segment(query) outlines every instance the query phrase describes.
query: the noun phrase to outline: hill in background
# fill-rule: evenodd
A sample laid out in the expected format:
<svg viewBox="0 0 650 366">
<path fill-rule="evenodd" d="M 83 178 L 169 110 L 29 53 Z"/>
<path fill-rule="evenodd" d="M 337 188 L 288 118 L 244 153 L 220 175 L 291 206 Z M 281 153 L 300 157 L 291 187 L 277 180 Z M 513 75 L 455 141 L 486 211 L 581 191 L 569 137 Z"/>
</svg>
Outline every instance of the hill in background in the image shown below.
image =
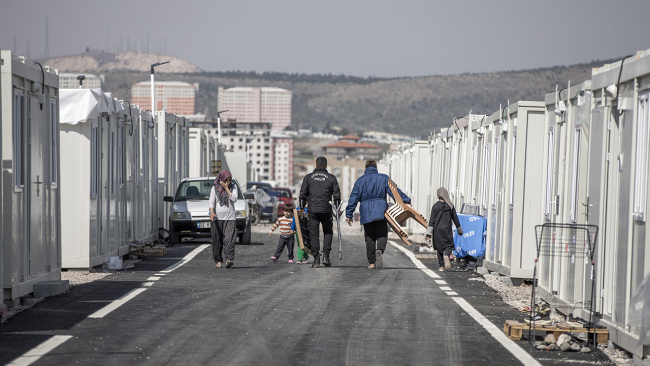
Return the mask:
<svg viewBox="0 0 650 366">
<path fill-rule="evenodd" d="M 157 63 L 163 61 L 170 61 L 170 63 L 159 67 L 156 71 L 163 69 L 167 72 L 178 73 L 194 73 L 203 71 L 200 68 L 183 59 L 173 56 L 134 52 L 119 52 L 109 53 L 94 51 L 77 55 L 56 57 L 40 60 L 36 60 L 43 64 L 58 69 L 63 72 L 75 72 L 98 73 L 110 71 L 134 71 L 149 72 L 151 64 Z"/>
<path fill-rule="evenodd" d="M 502 105 L 519 100 L 543 100 L 545 94 L 553 92 L 556 86 L 565 87 L 569 79 L 574 86 L 590 78 L 592 67 L 601 66 L 609 61 L 594 61 L 590 63 L 526 70 L 489 73 L 473 73 L 401 78 L 363 78 L 338 75 L 314 75 L 279 73 L 233 72 L 156 73 L 156 80 L 175 80 L 201 84 L 197 99 L 197 112 L 216 117 L 218 87 L 251 86 L 275 86 L 293 91 L 292 113 L 292 127 L 317 131 L 336 126 L 344 128 L 349 132 L 380 131 L 403 134 L 424 138 L 433 130 L 451 125 L 453 117 L 466 115 L 470 109 L 475 113 L 493 113 Z M 102 72 L 106 75 L 105 89 L 120 99 L 130 100 L 132 83 L 149 80 L 148 65 L 145 72 L 117 71 Z"/>
</svg>

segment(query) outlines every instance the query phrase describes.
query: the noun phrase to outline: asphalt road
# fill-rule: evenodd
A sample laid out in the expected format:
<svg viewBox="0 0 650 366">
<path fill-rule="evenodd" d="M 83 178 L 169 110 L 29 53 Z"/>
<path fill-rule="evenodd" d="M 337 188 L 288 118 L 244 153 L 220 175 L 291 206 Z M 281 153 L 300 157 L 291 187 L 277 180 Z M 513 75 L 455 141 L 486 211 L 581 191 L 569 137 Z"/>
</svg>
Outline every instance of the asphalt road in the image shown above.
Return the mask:
<svg viewBox="0 0 650 366">
<path fill-rule="evenodd" d="M 502 328 L 503 320 L 517 316 L 516 310 L 505 307 L 496 293 L 479 281 L 466 281 L 470 273 L 438 273 L 446 283 L 441 285 L 414 264 L 408 256 L 390 245 L 384 257 L 384 269 L 368 270 L 364 246 L 360 237 L 345 240 L 343 261 L 333 256 L 333 267 L 312 269 L 309 265 L 287 264 L 286 251 L 278 263 L 270 262 L 278 238 L 254 233 L 251 246 L 237 246 L 234 268 L 216 269 L 208 248 L 169 273 L 160 273 L 200 246 L 194 243 L 172 246 L 165 257 L 149 257 L 130 271 L 122 271 L 98 281 L 73 288 L 69 293 L 47 299 L 32 308 L 9 319 L 0 329 L 0 364 L 6 364 L 20 357 L 44 342 L 59 339 L 51 336 L 72 336 L 35 361 L 33 365 L 93 364 L 98 365 L 376 365 L 516 365 L 522 363 L 453 299 L 463 298 L 498 328 Z M 527 342 L 518 342 L 526 354 L 531 354 L 543 364 L 563 364 L 570 359 L 586 362 L 607 360 L 600 354 L 583 355 L 533 351 Z M 101 318 L 88 317 L 134 290 L 141 292 Z M 458 295 L 448 295 L 445 286 L 450 286 Z"/>
</svg>

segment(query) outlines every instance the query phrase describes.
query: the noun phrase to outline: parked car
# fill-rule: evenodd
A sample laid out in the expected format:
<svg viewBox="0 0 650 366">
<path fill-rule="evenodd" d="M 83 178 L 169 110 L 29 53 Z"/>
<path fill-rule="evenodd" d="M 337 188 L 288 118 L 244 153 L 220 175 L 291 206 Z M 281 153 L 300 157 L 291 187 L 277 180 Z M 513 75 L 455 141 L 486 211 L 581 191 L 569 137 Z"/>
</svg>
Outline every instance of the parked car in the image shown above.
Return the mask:
<svg viewBox="0 0 650 366">
<path fill-rule="evenodd" d="M 290 188 L 278 187 L 277 187 L 273 189 L 281 194 L 279 198 L 280 200 L 278 208 L 278 216 L 280 216 L 284 215 L 283 207 L 287 204 L 293 204 L 293 197 L 292 192 Z"/>
<path fill-rule="evenodd" d="M 259 208 L 259 215 L 260 219 L 267 219 L 271 222 L 275 222 L 277 215 L 278 208 L 280 199 L 280 193 L 274 190 L 269 183 L 261 182 L 247 182 L 247 190 L 252 190 L 253 187 L 263 190 L 272 200 L 271 204 Z"/>
<path fill-rule="evenodd" d="M 172 203 L 172 208 L 169 219 L 170 243 L 175 244 L 180 243 L 182 237 L 202 238 L 211 237 L 211 227 L 209 207 L 209 199 L 211 190 L 214 185 L 214 177 L 203 177 L 199 178 L 189 178 L 182 181 L 176 191 L 175 196 L 165 196 L 163 201 Z M 236 231 L 240 244 L 249 245 L 251 240 L 251 225 L 249 217 L 249 208 L 242 189 L 237 181 L 233 178 L 233 183 L 237 186 L 238 198 L 234 205 L 236 212 Z"/>
</svg>

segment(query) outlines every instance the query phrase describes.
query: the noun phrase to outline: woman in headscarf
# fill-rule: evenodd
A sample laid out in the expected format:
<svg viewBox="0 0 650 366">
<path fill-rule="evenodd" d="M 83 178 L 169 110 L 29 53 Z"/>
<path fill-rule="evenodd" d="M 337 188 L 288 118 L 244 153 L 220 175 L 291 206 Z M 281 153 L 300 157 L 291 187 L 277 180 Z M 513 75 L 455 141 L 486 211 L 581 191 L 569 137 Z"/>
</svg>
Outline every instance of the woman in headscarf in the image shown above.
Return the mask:
<svg viewBox="0 0 650 366">
<path fill-rule="evenodd" d="M 232 183 L 232 178 L 231 173 L 227 170 L 221 170 L 215 180 L 210 196 L 210 218 L 212 222 L 211 226 L 213 259 L 216 263 L 216 268 L 221 268 L 223 262 L 222 251 L 225 255 L 226 262 L 225 265 L 227 269 L 233 266 L 235 253 L 236 225 L 236 218 L 234 204 L 237 200 L 238 194 L 236 185 Z"/>
<path fill-rule="evenodd" d="M 450 259 L 451 253 L 454 247 L 453 239 L 452 220 L 460 236 L 463 234 L 455 209 L 447 191 L 445 188 L 438 188 L 437 195 L 439 201 L 434 204 L 432 208 L 426 237 L 433 240 L 433 245 L 437 252 L 439 266 L 439 270 L 447 269 L 451 269 Z"/>
</svg>

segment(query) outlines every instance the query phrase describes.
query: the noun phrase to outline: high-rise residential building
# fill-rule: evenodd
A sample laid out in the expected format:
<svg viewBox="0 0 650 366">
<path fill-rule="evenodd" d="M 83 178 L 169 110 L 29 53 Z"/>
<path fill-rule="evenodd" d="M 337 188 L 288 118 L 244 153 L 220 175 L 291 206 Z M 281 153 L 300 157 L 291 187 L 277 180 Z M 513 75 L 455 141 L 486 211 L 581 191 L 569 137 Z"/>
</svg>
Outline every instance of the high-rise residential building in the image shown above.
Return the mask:
<svg viewBox="0 0 650 366">
<path fill-rule="evenodd" d="M 83 75 L 84 79 L 82 81 L 82 89 L 99 89 L 103 88 L 104 80 L 104 75 L 99 75 L 79 73 L 60 73 L 59 76 L 59 89 L 79 89 L 79 81 L 78 77 Z"/>
<path fill-rule="evenodd" d="M 293 136 L 273 135 L 274 163 L 274 178 L 278 187 L 293 187 Z"/>
<path fill-rule="evenodd" d="M 234 120 L 247 123 L 258 122 L 271 123 L 271 130 L 282 130 L 291 125 L 291 105 L 292 91 L 274 87 L 237 87 L 226 89 L 218 87 L 218 110 L 228 110 L 220 115 L 223 120 Z"/>
<path fill-rule="evenodd" d="M 226 150 L 237 152 L 246 152 L 252 167 L 258 174 L 260 180 L 274 180 L 274 158 L 273 139 L 270 133 L 270 124 L 266 123 L 242 123 L 227 121 L 221 122 L 221 129 L 222 135 L 221 140 L 222 144 Z M 215 142 L 218 141 L 218 128 L 206 129 L 206 133 L 214 138 Z"/>
<path fill-rule="evenodd" d="M 169 113 L 175 113 L 179 115 L 187 116 L 195 114 L 195 107 L 196 95 L 199 89 L 199 83 L 192 84 L 176 81 L 160 81 L 155 83 L 155 92 L 156 110 L 160 111 L 164 108 Z M 139 105 L 142 110 L 151 110 L 151 83 L 148 81 L 136 83 L 132 85 L 132 104 Z"/>
</svg>

